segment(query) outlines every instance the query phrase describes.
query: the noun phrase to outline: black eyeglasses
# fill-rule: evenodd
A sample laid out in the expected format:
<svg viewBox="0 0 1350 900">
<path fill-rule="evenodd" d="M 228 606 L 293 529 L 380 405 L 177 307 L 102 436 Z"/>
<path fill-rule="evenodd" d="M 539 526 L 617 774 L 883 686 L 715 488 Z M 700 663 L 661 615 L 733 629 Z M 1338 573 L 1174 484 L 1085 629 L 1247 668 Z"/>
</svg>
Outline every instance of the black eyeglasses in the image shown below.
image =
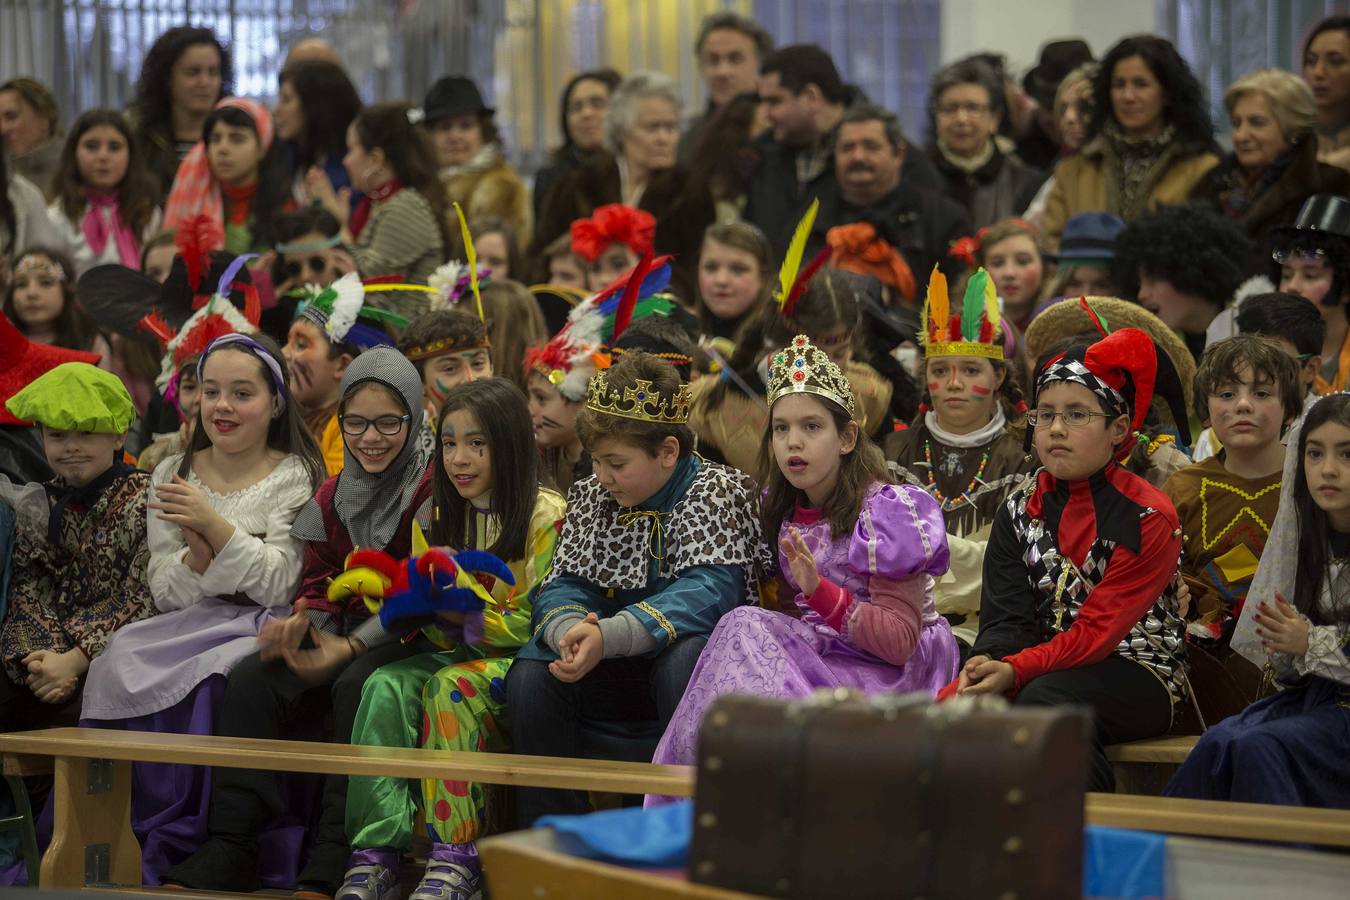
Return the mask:
<svg viewBox="0 0 1350 900">
<path fill-rule="evenodd" d="M 411 416 L 406 414 L 402 416 L 381 416 L 374 419 L 353 415 L 340 415 L 339 420 L 342 431 L 349 436 L 362 436 L 372 424 L 378 433 L 388 436 L 397 435 L 404 424 L 410 421 Z"/>
<path fill-rule="evenodd" d="M 306 269 L 314 276 L 321 276 L 328 269 L 328 259 L 323 256 L 312 256 L 303 261 L 290 260 L 284 263 L 283 271 L 288 278 L 297 278 L 302 276 Z"/>
</svg>

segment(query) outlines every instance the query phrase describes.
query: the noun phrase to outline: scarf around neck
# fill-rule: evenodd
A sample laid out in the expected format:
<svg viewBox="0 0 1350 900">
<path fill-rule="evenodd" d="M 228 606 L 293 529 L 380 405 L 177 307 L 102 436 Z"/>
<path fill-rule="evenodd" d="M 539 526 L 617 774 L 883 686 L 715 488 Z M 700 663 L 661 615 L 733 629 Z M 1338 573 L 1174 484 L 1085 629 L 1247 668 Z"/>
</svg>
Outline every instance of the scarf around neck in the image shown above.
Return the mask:
<svg viewBox="0 0 1350 900">
<path fill-rule="evenodd" d="M 995 440 L 1007 427 L 1006 419 L 1000 402 L 996 402 L 993 415 L 989 423 L 973 432 L 961 435 L 946 432 L 938 423 L 938 418 L 935 411 L 930 410 L 925 413 L 924 424 L 931 435 L 939 442 L 949 447 L 962 449 L 981 446 Z"/>
<path fill-rule="evenodd" d="M 120 263 L 127 268 L 140 269 L 140 245 L 136 236 L 121 216 L 118 192 L 96 191 L 89 188 L 86 192 L 87 207 L 81 226 L 81 230 L 95 258 L 101 257 L 109 241 L 113 240 L 117 249 Z"/>
<path fill-rule="evenodd" d="M 403 445 L 385 470 L 376 474 L 367 473 L 344 440 L 344 464 L 333 495 L 334 512 L 347 531 L 354 548 L 383 549 L 390 544 L 427 468 L 430 457 L 417 440 L 424 418 L 422 402 L 422 381 L 414 365 L 394 348 L 380 346 L 363 352 L 347 368 L 341 383 L 341 396 L 345 399 L 367 383 L 384 385 L 402 400 L 405 410 L 411 416 Z M 293 522 L 291 534 L 298 539 L 315 542 L 326 541 L 322 510 L 316 499 L 310 499 Z"/>
<path fill-rule="evenodd" d="M 108 470 L 88 484 L 77 488 L 71 488 L 61 484 L 48 485 L 48 493 L 53 502 L 48 521 L 48 542 L 53 545 L 60 545 L 64 514 L 71 505 L 87 509 L 92 508 L 108 488 L 138 470 L 123 461 L 118 452 L 116 459 Z"/>
<path fill-rule="evenodd" d="M 1169 124 L 1156 136 L 1145 138 L 1133 138 L 1126 135 L 1113 120 L 1106 122 L 1102 134 L 1114 155 L 1114 171 L 1109 173 L 1107 206 L 1129 222 L 1144 211 L 1150 192 L 1176 154 L 1174 128 Z M 1115 198 L 1110 197 L 1110 187 L 1115 187 Z"/>
</svg>

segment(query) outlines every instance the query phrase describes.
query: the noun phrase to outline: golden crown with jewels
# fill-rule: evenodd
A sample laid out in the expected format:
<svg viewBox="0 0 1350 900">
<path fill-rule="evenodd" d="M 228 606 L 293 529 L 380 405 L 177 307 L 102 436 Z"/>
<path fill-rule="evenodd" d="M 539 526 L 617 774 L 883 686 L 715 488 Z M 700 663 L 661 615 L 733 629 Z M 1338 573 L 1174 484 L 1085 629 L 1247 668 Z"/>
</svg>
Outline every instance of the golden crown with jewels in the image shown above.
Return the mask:
<svg viewBox="0 0 1350 900">
<path fill-rule="evenodd" d="M 621 388 L 609 386 L 604 372 L 590 378 L 588 386 L 587 408 L 593 411 L 624 418 L 666 424 L 687 424 L 693 391 L 688 383 L 682 383 L 672 398 L 664 394 L 648 380 L 638 379 L 633 386 Z"/>
<path fill-rule="evenodd" d="M 767 393 L 770 407 L 785 395 L 792 393 L 811 393 L 833 401 L 841 407 L 853 418 L 857 417 L 856 403 L 851 385 L 839 366 L 834 363 L 825 352 L 812 344 L 806 335 L 797 335 L 787 347 L 774 353 L 771 358 Z"/>
</svg>

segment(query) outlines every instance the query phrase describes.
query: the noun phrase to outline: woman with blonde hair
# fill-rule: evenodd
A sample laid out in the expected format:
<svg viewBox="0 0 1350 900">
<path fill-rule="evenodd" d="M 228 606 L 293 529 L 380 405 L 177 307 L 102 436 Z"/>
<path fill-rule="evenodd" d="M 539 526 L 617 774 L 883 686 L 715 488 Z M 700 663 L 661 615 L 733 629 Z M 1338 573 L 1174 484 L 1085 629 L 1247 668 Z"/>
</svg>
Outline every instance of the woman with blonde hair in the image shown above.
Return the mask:
<svg viewBox="0 0 1350 900">
<path fill-rule="evenodd" d="M 1271 228 L 1292 224 L 1306 198 L 1318 193 L 1346 194 L 1350 189 L 1350 172 L 1319 161 L 1315 129 L 1319 118 L 1312 92 L 1303 80 L 1284 70 L 1270 68 L 1249 73 L 1229 87 L 1223 101 L 1232 124 L 1233 150 L 1196 185 L 1191 198 L 1211 206 L 1226 217 L 1237 221 L 1251 238 L 1260 242 L 1250 265 L 1250 275 L 1264 272 L 1271 248 L 1262 240 Z"/>
</svg>

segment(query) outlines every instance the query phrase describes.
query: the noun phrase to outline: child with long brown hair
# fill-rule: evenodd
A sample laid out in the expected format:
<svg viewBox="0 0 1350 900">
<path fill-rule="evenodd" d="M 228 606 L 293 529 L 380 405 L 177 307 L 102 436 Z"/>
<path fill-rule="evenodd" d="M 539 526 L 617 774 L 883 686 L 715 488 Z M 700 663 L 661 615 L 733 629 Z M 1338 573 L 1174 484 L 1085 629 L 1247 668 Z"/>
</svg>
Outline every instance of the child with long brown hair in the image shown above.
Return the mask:
<svg viewBox="0 0 1350 900">
<path fill-rule="evenodd" d="M 844 372 L 803 334 L 772 356 L 768 393 L 771 422 L 762 439 L 761 453 L 772 466 L 762 508 L 763 532 L 777 539 L 779 568 L 802 617 L 746 605 L 728 612 L 717 624 L 653 760 L 658 763 L 693 764 L 702 717 L 715 698 L 730 691 L 773 697 L 803 697 L 820 688 L 850 688 L 869 694 L 923 691 L 932 696 L 957 670 L 958 652 L 947 622 L 936 611 L 931 580 L 947 570 L 948 552 L 941 509 L 920 487 L 890 484 L 880 452 L 858 425 L 856 401 Z"/>
<path fill-rule="evenodd" d="M 354 188 L 365 194 L 349 211 L 351 189 L 321 191 L 321 202 L 344 226 L 344 237 L 349 237 L 360 272 L 365 278 L 396 274 L 422 284 L 445 259 L 452 244 L 450 229 L 451 214 L 437 172 L 435 153 L 426 135 L 416 126 L 421 120 L 420 111 L 405 102 L 384 102 L 365 108 L 347 129 L 347 153 L 343 161 Z"/>
<path fill-rule="evenodd" d="M 712 225 L 705 232 L 699 259 L 695 310 L 702 339 L 710 343 L 726 358 L 734 353 L 736 334 L 746 321 L 769 303 L 772 290 L 771 249 L 765 236 L 756 226 L 744 221 Z"/>
<path fill-rule="evenodd" d="M 158 189 L 143 162 L 130 127 L 121 113 L 107 109 L 92 109 L 82 114 L 68 133 L 53 186 L 56 200 L 49 209 L 49 216 L 75 266 L 74 278 L 96 265 L 116 262 L 129 268 L 139 268 L 142 244 L 158 232 L 163 215 L 156 201 Z"/>
<path fill-rule="evenodd" d="M 109 369 L 111 350 L 109 342 L 79 303 L 75 288 L 73 265 L 69 259 L 59 252 L 45 247 L 31 247 L 16 259 L 10 284 L 4 295 L 3 312 L 32 342 L 101 354 L 100 368 Z"/>
</svg>

